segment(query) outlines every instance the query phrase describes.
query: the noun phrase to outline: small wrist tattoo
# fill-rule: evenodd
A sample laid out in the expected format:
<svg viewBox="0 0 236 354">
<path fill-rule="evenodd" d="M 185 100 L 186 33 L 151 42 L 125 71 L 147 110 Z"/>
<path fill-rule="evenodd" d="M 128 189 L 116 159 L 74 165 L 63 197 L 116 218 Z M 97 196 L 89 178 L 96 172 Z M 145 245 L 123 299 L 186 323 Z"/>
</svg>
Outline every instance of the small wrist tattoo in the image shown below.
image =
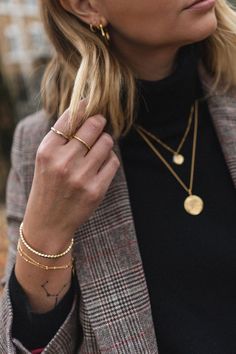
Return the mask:
<svg viewBox="0 0 236 354">
<path fill-rule="evenodd" d="M 50 293 L 48 289 L 47 288 L 48 283 L 49 285 L 49 281 L 46 281 L 45 283 L 41 285 L 41 287 L 44 291 L 46 295 L 49 298 L 50 297 L 55 299 L 55 303 L 54 307 L 56 307 L 58 303 L 59 297 L 59 296 L 68 285 L 69 283 L 64 284 L 62 287 L 58 292 L 59 293 L 54 294 Z"/>
</svg>

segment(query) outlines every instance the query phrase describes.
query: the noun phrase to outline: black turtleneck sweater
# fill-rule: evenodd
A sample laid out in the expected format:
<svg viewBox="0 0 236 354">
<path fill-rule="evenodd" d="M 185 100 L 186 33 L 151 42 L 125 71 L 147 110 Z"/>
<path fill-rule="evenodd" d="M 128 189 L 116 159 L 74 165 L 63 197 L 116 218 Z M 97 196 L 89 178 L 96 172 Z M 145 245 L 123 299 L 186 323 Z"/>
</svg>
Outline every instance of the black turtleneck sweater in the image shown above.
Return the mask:
<svg viewBox="0 0 236 354">
<path fill-rule="evenodd" d="M 149 292 L 155 330 L 160 354 L 236 354 L 236 263 L 235 259 L 236 241 L 236 193 L 213 124 L 198 76 L 197 67 L 198 58 L 194 49 L 190 47 L 181 51 L 175 72 L 166 79 L 156 82 L 138 80 L 139 103 L 136 122 L 157 136 L 170 146 L 176 148 L 181 140 L 187 125 L 190 109 L 195 100 L 199 98 L 199 124 L 193 192 L 203 198 L 205 206 L 203 212 L 198 216 L 192 216 L 186 213 L 183 206 L 186 192 L 133 128 L 126 136 L 119 141 L 123 164 L 127 180 L 132 211 L 141 255 Z M 62 323 L 68 312 L 68 306 L 73 298 L 68 295 L 60 309 L 60 317 L 57 307 L 48 319 L 44 314 L 45 328 L 44 341 L 34 341 L 21 333 L 19 324 L 21 320 L 19 315 L 15 316 L 13 333 L 29 348 L 44 346 L 55 333 L 56 328 L 51 329 L 52 317 L 57 318 L 57 328 Z M 193 133 L 193 125 L 182 149 L 186 161 L 182 166 L 172 164 L 172 155 L 159 145 L 154 144 L 187 185 L 189 183 Z M 15 311 L 21 307 L 21 318 L 25 305 L 19 302 L 24 296 L 13 274 L 10 281 L 11 295 Z M 42 328 L 37 328 L 37 314 L 32 321 L 24 317 L 24 325 L 42 333 Z M 22 295 L 16 299 L 15 292 L 18 288 Z"/>
</svg>

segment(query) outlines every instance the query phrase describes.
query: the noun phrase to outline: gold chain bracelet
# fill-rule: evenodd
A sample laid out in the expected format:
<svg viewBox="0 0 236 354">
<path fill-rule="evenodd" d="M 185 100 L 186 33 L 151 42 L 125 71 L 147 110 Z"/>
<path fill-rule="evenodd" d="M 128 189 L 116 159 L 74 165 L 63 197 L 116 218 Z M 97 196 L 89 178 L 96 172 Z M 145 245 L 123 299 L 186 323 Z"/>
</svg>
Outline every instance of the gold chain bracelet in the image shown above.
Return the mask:
<svg viewBox="0 0 236 354">
<path fill-rule="evenodd" d="M 38 262 L 34 259 L 30 257 L 27 253 L 24 252 L 20 245 L 20 239 L 18 242 L 17 250 L 20 256 L 28 263 L 35 266 L 45 270 L 63 270 L 71 268 L 73 268 L 73 257 L 71 261 L 71 262 L 65 265 L 57 266 L 49 266 Z"/>
<path fill-rule="evenodd" d="M 48 258 L 53 259 L 62 257 L 67 254 L 71 250 L 74 243 L 74 238 L 72 238 L 71 242 L 68 248 L 63 252 L 59 254 L 45 254 L 38 251 L 31 247 L 26 241 L 24 237 L 23 228 L 23 222 L 22 222 L 19 229 L 20 237 L 21 240 L 25 247 L 33 253 L 39 256 L 44 258 Z"/>
</svg>

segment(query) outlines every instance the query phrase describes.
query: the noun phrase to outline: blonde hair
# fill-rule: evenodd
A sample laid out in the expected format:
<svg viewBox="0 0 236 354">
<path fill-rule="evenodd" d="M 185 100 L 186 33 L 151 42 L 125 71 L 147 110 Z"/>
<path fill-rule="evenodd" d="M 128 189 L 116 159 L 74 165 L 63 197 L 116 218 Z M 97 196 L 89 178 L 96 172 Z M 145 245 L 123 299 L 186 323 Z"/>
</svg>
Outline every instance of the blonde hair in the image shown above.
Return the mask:
<svg viewBox="0 0 236 354">
<path fill-rule="evenodd" d="M 136 88 L 134 75 L 128 66 L 121 61 L 108 46 L 100 35 L 91 31 L 89 27 L 72 14 L 68 12 L 60 5 L 60 1 L 48 0 L 41 0 L 41 12 L 46 31 L 55 49 L 54 55 L 45 72 L 42 87 L 42 95 L 45 109 L 51 117 L 58 117 L 66 108 L 70 108 L 69 130 L 71 134 L 78 126 L 78 108 L 81 98 L 86 98 L 86 110 L 81 124 L 90 116 L 100 113 L 107 117 L 114 137 L 116 138 L 127 133 L 133 122 L 136 103 Z M 201 43 L 202 49 L 202 60 L 205 67 L 213 78 L 213 90 L 223 86 L 225 90 L 236 85 L 236 68 L 235 64 L 236 54 L 236 14 L 231 6 L 224 0 L 216 0 L 216 14 L 218 21 L 218 26 L 216 32 Z"/>
</svg>

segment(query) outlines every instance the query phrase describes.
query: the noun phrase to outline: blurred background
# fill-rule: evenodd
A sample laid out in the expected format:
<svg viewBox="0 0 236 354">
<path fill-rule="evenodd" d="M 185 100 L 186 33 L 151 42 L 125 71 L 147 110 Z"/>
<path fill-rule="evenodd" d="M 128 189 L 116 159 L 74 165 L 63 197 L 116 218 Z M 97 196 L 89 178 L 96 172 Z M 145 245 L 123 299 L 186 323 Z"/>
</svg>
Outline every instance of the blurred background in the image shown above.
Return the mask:
<svg viewBox="0 0 236 354">
<path fill-rule="evenodd" d="M 43 31 L 42 25 L 40 21 L 37 0 L 0 0 L 0 279 L 3 272 L 6 255 L 7 245 L 5 219 L 5 190 L 7 177 L 10 165 L 10 151 L 14 129 L 18 121 L 28 114 L 40 109 L 41 105 L 39 92 L 41 79 L 46 65 L 51 55 L 51 48 Z M 236 0 L 231 0 L 231 3 L 236 4 Z"/>
<path fill-rule="evenodd" d="M 41 105 L 40 98 L 40 84 L 43 72 L 51 54 L 51 49 L 44 33 L 42 25 L 40 21 L 37 0 L 0 0 L 0 279 L 3 272 L 7 246 L 5 222 L 5 210 L 4 206 L 5 198 L 5 187 L 10 165 L 10 151 L 14 129 L 18 121 L 28 114 L 40 109 Z"/>
</svg>

